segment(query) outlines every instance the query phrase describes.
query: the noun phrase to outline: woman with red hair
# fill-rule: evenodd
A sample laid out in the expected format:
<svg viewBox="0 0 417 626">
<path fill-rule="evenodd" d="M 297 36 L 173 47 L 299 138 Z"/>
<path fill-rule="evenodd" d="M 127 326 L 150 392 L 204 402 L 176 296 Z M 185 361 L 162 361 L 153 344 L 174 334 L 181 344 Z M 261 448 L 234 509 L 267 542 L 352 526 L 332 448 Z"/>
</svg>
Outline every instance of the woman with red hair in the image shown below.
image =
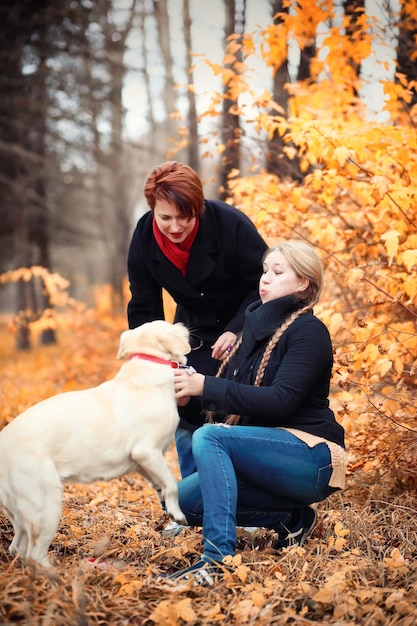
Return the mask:
<svg viewBox="0 0 417 626">
<path fill-rule="evenodd" d="M 229 352 L 242 329 L 246 307 L 258 297 L 257 289 L 262 265 L 262 258 L 267 246 L 250 219 L 238 209 L 222 201 L 205 199 L 201 179 L 191 167 L 175 160 L 156 166 L 145 181 L 144 194 L 150 210 L 140 218 L 132 237 L 128 257 L 128 275 L 130 283 L 131 297 L 127 310 L 129 327 L 133 328 L 151 320 L 164 319 L 162 289 L 166 290 L 176 303 L 175 322 L 184 322 L 191 334 L 192 351 L 188 356 L 188 363 L 201 373 L 214 376 L 221 361 Z M 186 476 L 196 471 L 191 449 L 192 432 L 203 424 L 203 416 L 187 415 L 187 406 L 179 408 L 181 419 L 176 438 L 178 456 L 182 477 Z"/>
</svg>

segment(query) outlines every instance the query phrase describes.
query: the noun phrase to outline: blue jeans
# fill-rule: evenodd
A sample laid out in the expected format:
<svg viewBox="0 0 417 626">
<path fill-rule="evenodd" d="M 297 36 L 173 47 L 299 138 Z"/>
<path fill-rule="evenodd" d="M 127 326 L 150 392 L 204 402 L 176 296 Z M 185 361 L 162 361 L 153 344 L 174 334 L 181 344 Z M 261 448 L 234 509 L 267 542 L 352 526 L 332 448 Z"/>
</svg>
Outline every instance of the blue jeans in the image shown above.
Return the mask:
<svg viewBox="0 0 417 626">
<path fill-rule="evenodd" d="M 176 432 L 176 445 L 178 460 L 182 479 L 196 471 L 196 466 L 193 458 L 192 449 L 192 441 L 193 431 L 183 428 L 184 422 L 183 420 Z M 212 358 L 211 353 L 212 352 L 211 343 L 214 343 L 215 339 L 210 342 L 206 342 L 196 348 L 194 347 L 191 352 L 187 355 L 187 364 L 192 366 L 200 373 L 211 376 L 215 375 L 220 363 L 218 360 Z M 204 418 L 201 416 L 199 426 L 203 426 Z M 198 343 L 198 330 L 196 342 Z"/>
<path fill-rule="evenodd" d="M 292 512 L 324 499 L 336 490 L 328 486 L 332 470 L 330 453 L 327 444 L 321 443 L 311 448 L 292 434 L 280 428 L 214 424 L 206 424 L 193 433 L 192 448 L 197 471 L 180 481 L 178 485 L 180 506 L 190 525 L 203 526 L 204 548 L 204 558 L 220 561 L 225 555 L 234 555 L 236 544 L 236 526 L 259 526 L 283 532 L 291 523 Z"/>
<path fill-rule="evenodd" d="M 183 479 L 196 471 L 196 466 L 193 455 L 192 448 L 192 440 L 193 432 L 187 430 L 182 428 L 178 428 L 175 435 L 176 447 L 181 475 Z"/>
</svg>

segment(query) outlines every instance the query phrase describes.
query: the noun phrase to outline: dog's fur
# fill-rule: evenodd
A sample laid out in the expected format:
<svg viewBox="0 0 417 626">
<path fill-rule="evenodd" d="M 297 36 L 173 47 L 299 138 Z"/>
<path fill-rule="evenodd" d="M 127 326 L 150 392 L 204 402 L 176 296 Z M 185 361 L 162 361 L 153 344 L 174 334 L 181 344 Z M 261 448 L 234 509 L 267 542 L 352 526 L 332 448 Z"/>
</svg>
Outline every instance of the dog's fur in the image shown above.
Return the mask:
<svg viewBox="0 0 417 626">
<path fill-rule="evenodd" d="M 162 455 L 172 441 L 179 421 L 174 389 L 174 373 L 170 365 L 134 358 L 125 361 L 115 378 L 93 388 L 58 394 L 35 405 L 18 416 L 0 432 L 0 502 L 13 526 L 15 534 L 9 552 L 49 567 L 48 549 L 56 533 L 61 518 L 63 486 L 66 482 L 85 483 L 119 477 L 129 472 L 138 472 L 155 487 L 170 516 L 179 523 L 186 524 L 185 517 L 179 507 L 177 484 Z M 187 329 L 182 324 L 173 324 L 163 321 L 153 321 L 122 333 L 117 358 L 127 358 L 136 353 L 143 353 L 184 364 L 190 348 Z"/>
</svg>

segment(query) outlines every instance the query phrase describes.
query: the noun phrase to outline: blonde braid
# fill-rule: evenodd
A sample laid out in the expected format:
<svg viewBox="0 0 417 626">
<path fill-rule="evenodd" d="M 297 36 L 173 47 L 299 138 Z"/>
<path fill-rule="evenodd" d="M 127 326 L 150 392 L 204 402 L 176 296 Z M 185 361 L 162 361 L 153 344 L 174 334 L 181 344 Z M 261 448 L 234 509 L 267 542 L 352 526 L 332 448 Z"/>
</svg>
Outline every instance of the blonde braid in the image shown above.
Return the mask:
<svg viewBox="0 0 417 626">
<path fill-rule="evenodd" d="M 261 362 L 258 369 L 254 384 L 255 387 L 259 387 L 264 375 L 268 363 L 273 350 L 276 346 L 284 333 L 297 318 L 306 313 L 313 308 L 314 303 L 310 303 L 300 309 L 296 310 L 275 332 L 269 341 L 263 354 Z M 240 423 L 241 415 L 231 414 L 226 418 L 226 423 L 232 425 Z"/>
</svg>

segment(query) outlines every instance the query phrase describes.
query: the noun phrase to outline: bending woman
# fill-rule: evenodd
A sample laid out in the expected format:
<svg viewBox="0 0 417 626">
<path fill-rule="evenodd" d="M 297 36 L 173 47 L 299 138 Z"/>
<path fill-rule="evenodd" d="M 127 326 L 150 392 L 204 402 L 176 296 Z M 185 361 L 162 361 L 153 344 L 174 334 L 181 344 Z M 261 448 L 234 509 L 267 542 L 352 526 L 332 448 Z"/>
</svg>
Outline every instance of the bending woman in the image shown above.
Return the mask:
<svg viewBox="0 0 417 626">
<path fill-rule="evenodd" d="M 262 256 L 268 247 L 251 221 L 243 212 L 223 202 L 205 199 L 201 180 L 196 172 L 186 164 L 174 161 L 164 163 L 154 168 L 146 180 L 144 192 L 150 210 L 140 218 L 133 234 L 128 255 L 128 271 L 131 293 L 127 311 L 129 327 L 133 328 L 155 319 L 164 319 L 162 289 L 166 290 L 176 303 L 175 322 L 183 322 L 191 332 L 192 351 L 188 356 L 188 363 L 201 373 L 215 375 L 221 361 L 227 354 L 242 329 L 246 307 L 257 299 L 257 289 L 261 268 Z M 180 468 L 183 478 L 196 470 L 191 451 L 192 432 L 204 422 L 199 410 L 189 421 L 189 408 L 179 408 L 181 419 L 176 439 Z"/>
</svg>

